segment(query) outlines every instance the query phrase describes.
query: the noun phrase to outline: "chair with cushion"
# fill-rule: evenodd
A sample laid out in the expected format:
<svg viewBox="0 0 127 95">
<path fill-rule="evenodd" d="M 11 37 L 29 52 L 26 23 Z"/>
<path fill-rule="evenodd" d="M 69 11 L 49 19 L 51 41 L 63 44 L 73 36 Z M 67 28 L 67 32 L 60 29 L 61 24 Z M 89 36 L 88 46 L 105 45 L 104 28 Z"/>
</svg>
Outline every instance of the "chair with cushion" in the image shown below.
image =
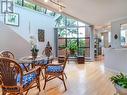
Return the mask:
<svg viewBox="0 0 127 95">
<path fill-rule="evenodd" d="M 48 41 L 46 46 L 42 53 L 42 59 L 38 61 L 35 60 L 34 64 L 35 62 L 35 66 L 41 66 L 42 71 L 42 75 L 44 79 L 43 69 L 45 69 L 46 65 L 49 65 L 47 64 L 52 63 L 53 58 L 49 57 L 52 55 L 52 47 L 50 45 L 49 41 Z"/>
<path fill-rule="evenodd" d="M 43 89 L 45 89 L 46 83 L 51 80 L 55 78 L 58 78 L 62 80 L 65 88 L 65 90 L 67 90 L 66 85 L 64 80 L 64 76 L 65 74 L 64 69 L 66 64 L 67 58 L 63 58 L 63 63 L 61 59 L 61 63 L 55 64 L 48 64 L 45 69 L 45 83 Z"/>
<path fill-rule="evenodd" d="M 7 50 L 0 52 L 0 54 L 3 58 L 4 57 L 15 59 L 15 57 L 13 53 Z M 29 65 L 31 64 L 20 64 L 21 68 L 26 71 L 28 71 Z"/>
<path fill-rule="evenodd" d="M 1 52 L 0 53 L 3 57 L 11 58 L 14 59 L 15 58 L 13 53 L 9 51 L 3 51 Z"/>
<path fill-rule="evenodd" d="M 28 92 L 28 90 L 34 87 L 37 87 L 39 90 L 40 92 L 40 83 L 39 79 L 40 71 L 40 67 L 36 67 L 33 69 L 31 69 L 28 73 L 27 71 L 24 75 L 22 69 L 18 63 L 12 59 L 4 57 L 0 57 L 0 79 L 2 83 L 1 85 L 2 89 L 3 95 L 6 95 L 7 93 L 12 95 L 16 95 L 18 94 L 23 95 L 24 92 L 25 94 L 26 95 Z"/>
</svg>

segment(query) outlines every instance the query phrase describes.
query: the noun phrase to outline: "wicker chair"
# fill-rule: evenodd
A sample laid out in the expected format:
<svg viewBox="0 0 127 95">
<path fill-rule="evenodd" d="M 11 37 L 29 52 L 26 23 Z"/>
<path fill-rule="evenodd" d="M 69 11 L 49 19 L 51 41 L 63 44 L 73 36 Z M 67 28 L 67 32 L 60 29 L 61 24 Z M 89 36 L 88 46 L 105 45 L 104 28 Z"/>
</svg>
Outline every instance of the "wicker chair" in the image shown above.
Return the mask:
<svg viewBox="0 0 127 95">
<path fill-rule="evenodd" d="M 67 90 L 66 85 L 64 79 L 64 74 L 66 78 L 66 76 L 64 70 L 66 64 L 67 58 L 63 58 L 63 62 L 58 64 L 48 64 L 45 69 L 45 83 L 43 89 L 45 89 L 46 83 L 51 80 L 55 78 L 58 78 L 62 80 L 65 88 L 65 90 Z"/>
<path fill-rule="evenodd" d="M 3 51 L 1 52 L 0 53 L 3 57 L 11 58 L 14 59 L 15 58 L 13 53 L 9 51 Z"/>
<path fill-rule="evenodd" d="M 15 59 L 15 57 L 13 53 L 9 51 L 6 50 L 1 52 L 0 51 L 0 55 L 3 57 L 5 57 Z M 20 64 L 20 65 L 23 71 L 24 70 L 28 72 L 29 68 L 29 66 L 31 64 Z"/>
<path fill-rule="evenodd" d="M 28 72 L 24 74 L 23 73 L 22 69 L 19 64 L 16 63 L 13 59 L 2 57 L 0 57 L 0 76 L 2 77 L 0 77 L 2 84 L 1 84 L 3 95 L 6 95 L 8 93 L 12 95 L 16 95 L 18 94 L 23 95 L 24 92 L 25 94 L 26 95 L 28 92 L 28 90 L 34 87 L 37 87 L 39 90 L 40 92 L 40 83 L 39 79 L 40 71 L 40 67 L 35 67 L 37 68 L 32 69 Z M 35 84 L 36 82 L 36 86 Z"/>
<path fill-rule="evenodd" d="M 52 54 L 52 47 L 51 47 L 49 42 L 47 42 L 47 44 L 45 48 L 42 53 L 43 57 L 47 58 L 45 59 L 41 58 L 43 59 L 36 62 L 35 60 L 34 64 L 35 62 L 35 66 L 41 66 L 42 72 L 42 77 L 44 78 L 43 70 L 44 70 L 46 66 L 50 63 L 52 63 L 53 58 L 50 58 L 50 57 Z"/>
</svg>

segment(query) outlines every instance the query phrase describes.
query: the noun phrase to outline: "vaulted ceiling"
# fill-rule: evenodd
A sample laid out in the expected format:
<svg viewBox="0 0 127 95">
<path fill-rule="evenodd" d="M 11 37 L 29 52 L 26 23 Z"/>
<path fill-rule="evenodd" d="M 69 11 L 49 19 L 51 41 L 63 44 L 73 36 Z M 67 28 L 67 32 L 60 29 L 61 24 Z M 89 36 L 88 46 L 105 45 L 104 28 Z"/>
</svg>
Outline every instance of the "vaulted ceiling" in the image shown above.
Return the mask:
<svg viewBox="0 0 127 95">
<path fill-rule="evenodd" d="M 62 4 L 67 8 L 64 8 L 62 12 L 65 14 L 69 15 L 78 19 L 82 21 L 87 22 L 90 24 L 95 25 L 104 25 L 110 23 L 112 21 L 122 18 L 127 17 L 127 0 L 61 0 Z M 58 6 L 56 6 L 49 2 L 47 3 L 44 2 L 44 0 L 33 0 L 33 2 L 35 2 L 39 4 L 52 10 L 58 11 L 56 10 L 58 10 Z"/>
</svg>

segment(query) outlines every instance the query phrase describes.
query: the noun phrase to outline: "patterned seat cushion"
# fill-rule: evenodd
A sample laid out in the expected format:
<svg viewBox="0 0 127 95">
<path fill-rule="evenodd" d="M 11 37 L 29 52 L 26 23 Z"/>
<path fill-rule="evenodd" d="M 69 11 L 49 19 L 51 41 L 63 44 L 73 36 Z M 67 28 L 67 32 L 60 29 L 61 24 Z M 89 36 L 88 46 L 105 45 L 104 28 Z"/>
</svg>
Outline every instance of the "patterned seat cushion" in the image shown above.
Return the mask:
<svg viewBox="0 0 127 95">
<path fill-rule="evenodd" d="M 47 65 L 48 64 L 48 60 L 40 60 L 36 62 L 35 61 L 36 65 Z"/>
<path fill-rule="evenodd" d="M 24 68 L 23 64 L 20 64 L 20 67 L 24 70 L 26 66 L 26 68 L 29 68 L 30 64 L 25 64 L 25 66 Z"/>
<path fill-rule="evenodd" d="M 46 72 L 59 72 L 63 71 L 63 67 L 61 66 L 48 66 Z"/>
<path fill-rule="evenodd" d="M 32 80 L 36 78 L 37 74 L 33 73 L 23 76 L 23 87 L 25 87 L 29 85 L 32 81 Z M 17 80 L 17 85 L 20 81 L 20 75 L 18 75 Z"/>
</svg>

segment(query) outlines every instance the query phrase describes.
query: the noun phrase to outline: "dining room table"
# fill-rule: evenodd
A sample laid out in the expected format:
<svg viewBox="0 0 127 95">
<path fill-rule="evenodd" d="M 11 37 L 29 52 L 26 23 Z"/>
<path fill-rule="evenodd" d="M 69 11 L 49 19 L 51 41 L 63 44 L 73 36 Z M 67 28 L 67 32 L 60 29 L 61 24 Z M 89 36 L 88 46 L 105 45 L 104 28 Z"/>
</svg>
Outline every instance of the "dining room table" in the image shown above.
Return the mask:
<svg viewBox="0 0 127 95">
<path fill-rule="evenodd" d="M 19 59 L 16 59 L 17 63 L 19 63 L 21 67 L 27 71 L 32 68 L 33 68 L 38 64 L 41 62 L 41 63 L 51 61 L 49 60 L 53 60 L 52 56 L 51 58 L 49 58 L 45 56 L 40 56 L 38 55 L 36 59 L 33 59 L 32 56 L 26 56 Z"/>
</svg>

